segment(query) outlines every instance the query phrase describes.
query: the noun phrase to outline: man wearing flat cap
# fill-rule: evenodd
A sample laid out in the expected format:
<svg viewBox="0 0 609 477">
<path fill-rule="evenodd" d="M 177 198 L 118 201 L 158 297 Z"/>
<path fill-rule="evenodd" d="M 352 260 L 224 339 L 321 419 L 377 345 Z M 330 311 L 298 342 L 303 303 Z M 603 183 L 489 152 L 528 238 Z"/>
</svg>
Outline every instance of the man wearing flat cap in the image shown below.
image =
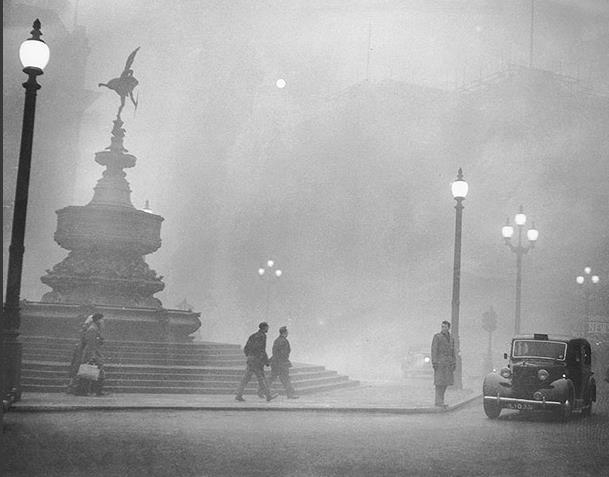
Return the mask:
<svg viewBox="0 0 609 477">
<path fill-rule="evenodd" d="M 291 349 L 290 344 L 287 338 L 288 334 L 288 330 L 286 326 L 279 327 L 279 335 L 274 341 L 272 350 L 271 367 L 271 376 L 269 382 L 269 388 L 271 387 L 277 376 L 286 390 L 288 399 L 296 399 L 298 398 L 291 383 L 289 375 L 289 369 L 292 365 L 289 359 Z"/>
</svg>

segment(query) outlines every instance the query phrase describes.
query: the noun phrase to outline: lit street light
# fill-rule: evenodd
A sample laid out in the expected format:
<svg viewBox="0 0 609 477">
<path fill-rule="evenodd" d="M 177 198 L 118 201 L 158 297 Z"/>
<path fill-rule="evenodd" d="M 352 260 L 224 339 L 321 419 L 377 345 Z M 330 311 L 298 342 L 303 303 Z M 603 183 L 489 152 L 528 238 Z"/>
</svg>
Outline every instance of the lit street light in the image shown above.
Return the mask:
<svg viewBox="0 0 609 477">
<path fill-rule="evenodd" d="M 25 232 L 33 139 L 37 90 L 42 87 L 37 83 L 36 77 L 43 74 L 43 70 L 49 61 L 49 48 L 41 38 L 40 22 L 37 18 L 33 24 L 32 37 L 22 43 L 19 50 L 19 55 L 24 71 L 28 76 L 28 80 L 21 85 L 25 88 L 25 98 L 20 153 L 19 157 L 9 257 L 5 301 L 0 325 L 1 337 L 2 367 L 0 371 L 0 387 L 3 409 L 9 407 L 11 403 L 20 399 L 21 391 L 20 379 L 21 369 L 21 344 L 17 341 L 20 325 L 20 310 L 19 306 L 22 276 Z"/>
<path fill-rule="evenodd" d="M 518 242 L 516 246 L 512 244 L 511 239 L 514 233 L 514 229 L 510 224 L 509 217 L 502 229 L 502 235 L 507 246 L 516 254 L 517 262 L 516 290 L 515 317 L 515 323 L 514 334 L 520 334 L 521 322 L 521 298 L 522 276 L 522 256 L 534 247 L 539 235 L 538 231 L 533 224 L 527 231 L 526 234 L 528 241 L 528 246 L 522 245 L 522 236 L 523 228 L 526 223 L 527 218 L 523 211 L 523 206 L 521 205 L 518 212 L 515 216 L 514 221 L 518 227 Z"/>
<path fill-rule="evenodd" d="M 260 277 L 266 281 L 266 298 L 265 317 L 265 321 L 269 322 L 268 321 L 269 317 L 270 303 L 270 297 L 271 287 L 272 283 L 279 279 L 282 274 L 282 270 L 275 267 L 275 262 L 272 260 L 267 260 L 265 267 L 258 268 L 258 273 Z"/>
<path fill-rule="evenodd" d="M 576 277 L 576 281 L 581 287 L 583 291 L 584 297 L 584 307 L 585 311 L 584 314 L 585 318 L 586 326 L 587 327 L 591 317 L 590 310 L 590 298 L 596 287 L 595 286 L 599 284 L 600 280 L 599 275 L 591 275 L 591 267 L 587 266 L 584 269 L 584 275 L 580 275 Z"/>
<path fill-rule="evenodd" d="M 462 380 L 462 362 L 460 350 L 459 325 L 460 268 L 461 258 L 462 213 L 464 207 L 462 203 L 468 192 L 468 184 L 463 179 L 462 169 L 459 167 L 457 178 L 451 185 L 451 191 L 453 196 L 457 203 L 455 207 L 456 211 L 455 234 L 454 262 L 453 273 L 453 285 L 451 315 L 451 324 L 456 353 L 455 386 L 458 389 L 462 389 L 463 385 Z"/>
</svg>

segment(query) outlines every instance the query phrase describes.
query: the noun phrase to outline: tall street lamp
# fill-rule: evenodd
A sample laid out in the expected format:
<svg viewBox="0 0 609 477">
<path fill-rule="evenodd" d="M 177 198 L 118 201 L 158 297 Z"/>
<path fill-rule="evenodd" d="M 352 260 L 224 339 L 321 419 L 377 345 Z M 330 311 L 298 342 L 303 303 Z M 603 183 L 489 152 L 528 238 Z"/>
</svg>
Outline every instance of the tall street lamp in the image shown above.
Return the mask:
<svg viewBox="0 0 609 477">
<path fill-rule="evenodd" d="M 2 369 L 0 373 L 1 378 L 3 407 L 8 407 L 11 403 L 20 399 L 21 391 L 20 381 L 21 365 L 21 345 L 18 341 L 20 322 L 20 311 L 19 306 L 23 264 L 24 242 L 31 163 L 37 90 L 42 87 L 37 83 L 36 77 L 43 74 L 43 70 L 48 63 L 50 54 L 48 46 L 41 38 L 40 22 L 37 18 L 33 24 L 32 37 L 22 43 L 19 50 L 19 55 L 24 71 L 28 76 L 28 80 L 22 84 L 25 89 L 25 99 L 20 150 L 14 206 L 11 241 L 9 249 L 9 257 L 5 300 L 0 329 L 2 333 Z"/>
<path fill-rule="evenodd" d="M 595 287 L 600 281 L 599 275 L 591 275 L 591 267 L 587 266 L 584 269 L 584 275 L 580 275 L 576 277 L 576 281 L 581 287 L 583 291 L 584 297 L 584 308 L 585 312 L 584 314 L 585 318 L 586 326 L 590 320 L 590 298 L 593 292 Z"/>
<path fill-rule="evenodd" d="M 266 284 L 266 298 L 265 317 L 265 321 L 269 322 L 268 321 L 269 317 L 270 303 L 270 299 L 271 287 L 272 283 L 280 278 L 282 274 L 282 270 L 276 268 L 275 262 L 272 260 L 267 260 L 265 266 L 258 269 L 258 273 L 261 278 L 265 280 Z"/>
<path fill-rule="evenodd" d="M 522 276 L 522 258 L 530 249 L 534 248 L 536 242 L 539 236 L 539 232 L 535 228 L 534 224 L 527 230 L 526 234 L 528 241 L 528 245 L 524 246 L 522 242 L 523 228 L 526 223 L 527 218 L 523 211 L 523 206 L 521 205 L 518 212 L 515 216 L 514 221 L 518 227 L 518 241 L 516 247 L 512 244 L 511 239 L 514 233 L 514 229 L 510 224 L 509 217 L 506 221 L 506 223 L 502 228 L 502 235 L 507 246 L 516 254 L 517 262 L 516 290 L 515 311 L 515 323 L 514 334 L 520 334 L 521 324 L 521 298 Z"/>
<path fill-rule="evenodd" d="M 451 191 L 456 203 L 455 239 L 453 277 L 452 303 L 451 314 L 451 323 L 456 354 L 455 387 L 461 390 L 463 386 L 462 377 L 462 362 L 460 350 L 459 325 L 460 268 L 461 260 L 462 211 L 464 207 L 462 203 L 468 192 L 468 184 L 463 179 L 462 169 L 459 167 L 457 178 L 451 185 Z"/>
</svg>

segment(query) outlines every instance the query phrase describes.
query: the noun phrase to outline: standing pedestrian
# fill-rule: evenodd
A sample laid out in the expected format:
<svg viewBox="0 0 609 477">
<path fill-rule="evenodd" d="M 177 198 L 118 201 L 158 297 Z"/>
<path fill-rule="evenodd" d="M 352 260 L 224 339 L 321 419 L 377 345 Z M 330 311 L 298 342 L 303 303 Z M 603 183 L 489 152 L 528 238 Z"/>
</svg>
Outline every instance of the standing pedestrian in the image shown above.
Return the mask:
<svg viewBox="0 0 609 477">
<path fill-rule="evenodd" d="M 101 350 L 104 340 L 102 334 L 102 324 L 103 314 L 99 313 L 94 313 L 91 321 L 84 334 L 84 346 L 81 357 L 80 364 L 95 364 L 100 370 L 97 381 L 91 381 L 80 379 L 76 395 L 88 395 L 90 385 L 90 391 L 97 396 L 104 396 L 103 387 L 105 375 L 104 368 L 104 358 Z"/>
<path fill-rule="evenodd" d="M 444 397 L 447 386 L 453 385 L 454 381 L 453 373 L 456 367 L 456 359 L 454 341 L 450 334 L 450 323 L 447 321 L 442 321 L 441 326 L 441 332 L 434 335 L 431 348 L 431 358 L 434 371 L 435 399 L 435 406 L 445 408 Z"/>
<path fill-rule="evenodd" d="M 288 399 L 296 399 L 300 396 L 297 396 L 291 382 L 289 375 L 289 369 L 292 365 L 289 359 L 291 349 L 290 344 L 287 338 L 288 334 L 288 330 L 286 326 L 279 327 L 279 335 L 274 341 L 272 349 L 272 356 L 270 361 L 271 365 L 271 376 L 269 382 L 269 388 L 271 388 L 274 381 L 278 376 L 286 391 Z"/>
<path fill-rule="evenodd" d="M 269 366 L 269 359 L 266 350 L 266 334 L 270 326 L 265 322 L 260 322 L 258 331 L 250 336 L 244 348 L 244 353 L 247 359 L 245 373 L 240 383 L 236 393 L 235 400 L 240 401 L 245 401 L 243 394 L 245 387 L 253 375 L 256 375 L 259 388 L 265 396 L 267 401 L 274 399 L 277 395 L 271 395 L 265 379 L 264 370 L 264 366 Z"/>
</svg>

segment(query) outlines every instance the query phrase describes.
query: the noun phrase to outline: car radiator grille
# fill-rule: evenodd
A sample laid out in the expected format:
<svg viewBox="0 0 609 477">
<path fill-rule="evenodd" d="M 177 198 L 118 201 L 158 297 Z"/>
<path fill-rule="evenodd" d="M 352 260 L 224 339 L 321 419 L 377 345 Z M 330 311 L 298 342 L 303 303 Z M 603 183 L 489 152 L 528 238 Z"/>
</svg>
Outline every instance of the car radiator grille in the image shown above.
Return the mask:
<svg viewBox="0 0 609 477">
<path fill-rule="evenodd" d="M 542 383 L 537 379 L 537 368 L 521 367 L 515 367 L 513 370 L 513 387 L 520 392 L 531 396 L 533 392 L 539 388 Z"/>
</svg>

